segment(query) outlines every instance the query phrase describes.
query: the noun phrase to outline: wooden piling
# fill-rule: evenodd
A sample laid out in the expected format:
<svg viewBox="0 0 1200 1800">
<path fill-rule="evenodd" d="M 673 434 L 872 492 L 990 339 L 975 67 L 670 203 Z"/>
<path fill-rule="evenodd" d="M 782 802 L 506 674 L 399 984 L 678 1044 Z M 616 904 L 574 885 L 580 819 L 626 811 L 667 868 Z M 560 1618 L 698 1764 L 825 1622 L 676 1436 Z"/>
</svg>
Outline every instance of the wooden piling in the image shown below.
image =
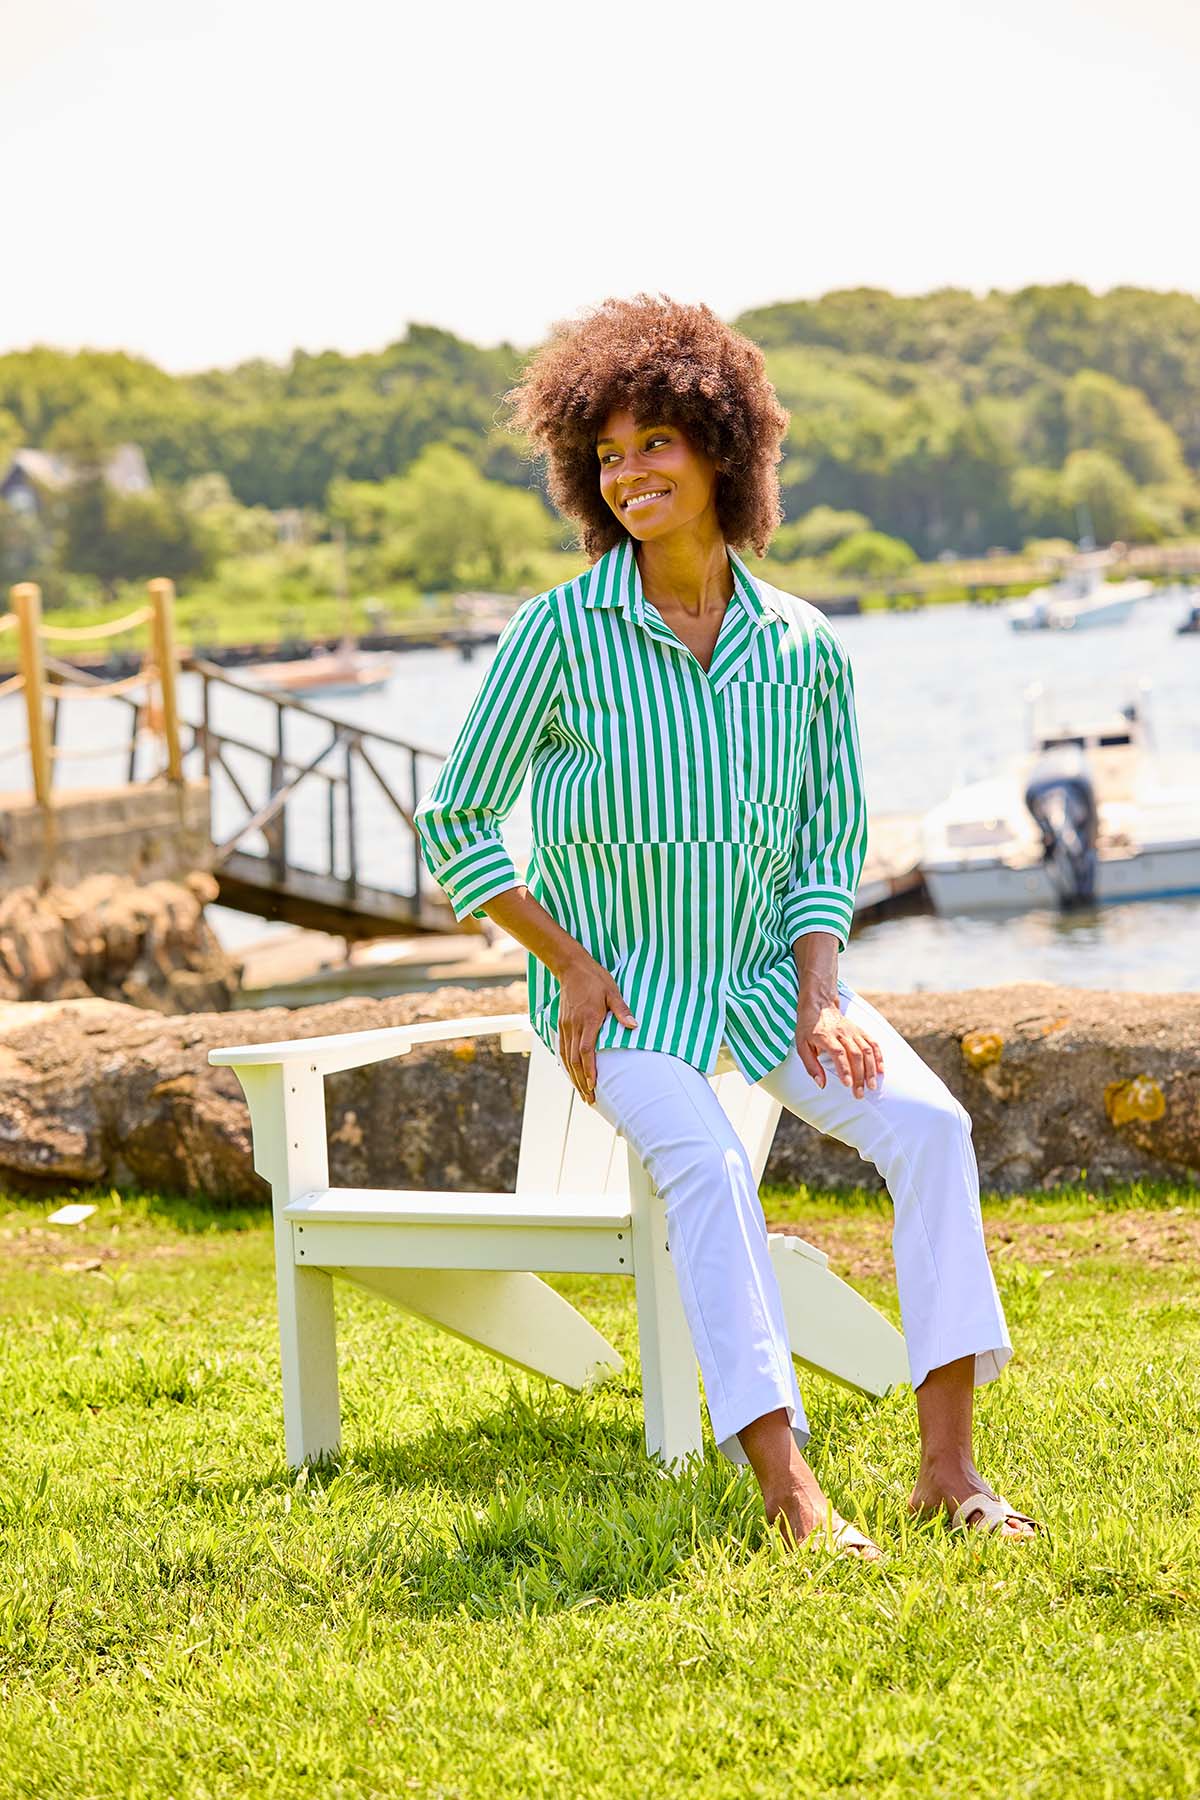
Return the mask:
<svg viewBox="0 0 1200 1800">
<path fill-rule="evenodd" d="M 174 613 L 175 586 L 169 578 L 157 578 L 147 583 L 153 610 L 152 637 L 161 698 L 163 723 L 167 755 L 166 774 L 172 783 L 182 783 L 183 775 L 176 687 L 178 662 Z"/>
<path fill-rule="evenodd" d="M 28 725 L 28 741 L 34 793 L 38 806 L 48 809 L 52 806 L 52 769 L 45 712 L 45 677 L 41 628 L 41 592 L 36 583 L 19 583 L 11 589 L 12 606 L 18 621 L 20 660 Z"/>
</svg>

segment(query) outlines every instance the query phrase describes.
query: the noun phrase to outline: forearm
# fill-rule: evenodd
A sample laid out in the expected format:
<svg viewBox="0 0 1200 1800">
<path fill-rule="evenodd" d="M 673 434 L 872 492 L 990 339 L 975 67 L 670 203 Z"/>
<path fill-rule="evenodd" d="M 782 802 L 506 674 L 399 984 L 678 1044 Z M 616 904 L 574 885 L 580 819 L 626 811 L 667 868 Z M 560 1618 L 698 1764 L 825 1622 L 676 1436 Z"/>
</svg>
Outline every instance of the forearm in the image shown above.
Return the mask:
<svg viewBox="0 0 1200 1800">
<path fill-rule="evenodd" d="M 796 938 L 792 945 L 792 952 L 800 977 L 801 991 L 821 1000 L 822 1004 L 836 1004 L 839 940 L 835 933 L 824 931 L 810 931 Z"/>
<path fill-rule="evenodd" d="M 531 894 L 526 884 L 519 884 L 495 895 L 484 904 L 484 909 L 492 920 L 520 943 L 560 980 L 566 970 L 581 959 L 591 961 L 590 953 L 571 934 L 567 932 Z"/>
</svg>

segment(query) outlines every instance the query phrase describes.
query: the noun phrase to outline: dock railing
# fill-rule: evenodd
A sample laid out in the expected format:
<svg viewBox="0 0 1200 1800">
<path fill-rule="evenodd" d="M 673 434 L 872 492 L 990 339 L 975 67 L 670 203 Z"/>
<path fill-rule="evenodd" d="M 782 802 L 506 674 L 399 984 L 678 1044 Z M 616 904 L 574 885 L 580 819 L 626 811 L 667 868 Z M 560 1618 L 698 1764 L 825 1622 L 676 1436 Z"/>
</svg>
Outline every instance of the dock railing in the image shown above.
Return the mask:
<svg viewBox="0 0 1200 1800">
<path fill-rule="evenodd" d="M 0 643 L 9 631 L 19 635 L 19 668 L 0 685 L 0 695 L 23 698 L 27 736 L 0 754 L 29 752 L 33 800 L 42 820 L 42 840 L 51 853 L 60 836 L 61 795 L 55 796 L 55 770 L 64 758 L 122 757 L 127 786 L 143 788 L 163 780 L 185 800 L 202 781 L 207 793 L 212 867 L 225 905 L 354 938 L 455 929 L 452 911 L 424 870 L 413 814 L 421 788 L 421 758 L 436 766 L 442 755 L 365 725 L 338 719 L 290 695 L 242 679 L 199 655 L 180 655 L 176 641 L 173 582 L 162 578 L 148 583 L 148 604 L 112 620 L 85 627 L 56 626 L 44 618 L 38 585 L 26 582 L 11 589 L 11 611 L 0 616 Z M 117 637 L 149 625 L 149 646 L 136 672 L 109 681 L 60 659 L 50 645 L 82 646 Z M 59 743 L 60 707 L 66 701 L 116 700 L 129 708 L 129 731 L 117 741 L 67 747 Z M 407 844 L 406 865 L 397 883 L 373 884 L 363 858 L 369 847 L 363 807 L 373 787 Z M 262 743 L 217 719 L 217 695 L 249 695 L 268 704 L 275 713 Z M 199 678 L 198 718 L 181 713 L 177 684 L 180 673 Z M 139 745 L 149 735 L 161 747 L 152 769 L 139 771 Z M 315 819 L 307 796 L 323 788 Z"/>
<path fill-rule="evenodd" d="M 18 635 L 18 672 L 0 684 L 0 698 L 19 691 L 24 697 L 27 732 L 26 744 L 13 747 L 28 750 L 34 799 L 40 808 L 52 811 L 55 765 L 68 757 L 109 755 L 127 746 L 89 745 L 73 750 L 58 744 L 59 708 L 64 700 L 117 699 L 132 707 L 128 781 L 135 780 L 138 737 L 148 735 L 162 744 L 163 760 L 154 776 L 181 785 L 184 779 L 176 681 L 179 664 L 174 621 L 174 583 L 162 577 L 148 583 L 149 604 L 117 619 L 83 627 L 56 626 L 45 621 L 38 584 L 19 583 L 10 590 L 11 611 L 0 617 L 0 636 L 14 628 Z M 105 681 L 48 652 L 47 643 L 84 644 L 115 637 L 145 624 L 150 626 L 150 646 L 137 673 L 116 681 Z"/>
</svg>

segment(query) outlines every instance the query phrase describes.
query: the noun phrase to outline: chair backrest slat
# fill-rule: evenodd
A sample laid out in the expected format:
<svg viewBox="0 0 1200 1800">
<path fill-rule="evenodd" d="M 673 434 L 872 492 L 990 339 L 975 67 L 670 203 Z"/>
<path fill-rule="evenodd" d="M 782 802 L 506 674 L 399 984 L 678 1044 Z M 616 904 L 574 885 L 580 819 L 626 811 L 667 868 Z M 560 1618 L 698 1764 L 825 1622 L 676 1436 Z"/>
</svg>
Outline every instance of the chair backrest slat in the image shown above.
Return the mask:
<svg viewBox="0 0 1200 1800">
<path fill-rule="evenodd" d="M 626 1155 L 618 1153 L 618 1135 L 594 1107 L 586 1107 L 546 1046 L 536 1038 L 531 1049 L 516 1184 L 517 1193 L 602 1193 L 612 1198 L 629 1193 Z"/>
<path fill-rule="evenodd" d="M 545 1045 L 535 1037 L 531 1049 L 516 1185 L 516 1193 L 601 1193 L 613 1197 L 629 1193 L 628 1160 L 617 1134 L 595 1107 L 586 1106 Z M 761 1181 L 781 1108 L 762 1088 L 750 1083 L 726 1062 L 726 1071 L 710 1078 L 719 1101 L 746 1148 L 757 1181 Z"/>
</svg>

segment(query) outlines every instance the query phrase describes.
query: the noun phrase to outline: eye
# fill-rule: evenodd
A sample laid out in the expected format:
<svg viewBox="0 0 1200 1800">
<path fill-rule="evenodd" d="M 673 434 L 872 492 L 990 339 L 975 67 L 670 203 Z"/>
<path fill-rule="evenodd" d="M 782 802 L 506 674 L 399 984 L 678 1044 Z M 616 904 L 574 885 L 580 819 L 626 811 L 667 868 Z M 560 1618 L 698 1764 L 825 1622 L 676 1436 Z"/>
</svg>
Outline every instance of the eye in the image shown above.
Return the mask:
<svg viewBox="0 0 1200 1800">
<path fill-rule="evenodd" d="M 657 433 L 647 440 L 647 448 L 650 448 L 657 444 L 665 444 L 670 442 L 668 434 Z"/>
<path fill-rule="evenodd" d="M 599 459 L 602 466 L 608 463 L 610 458 L 616 456 L 618 453 L 614 451 L 600 453 Z"/>
</svg>

